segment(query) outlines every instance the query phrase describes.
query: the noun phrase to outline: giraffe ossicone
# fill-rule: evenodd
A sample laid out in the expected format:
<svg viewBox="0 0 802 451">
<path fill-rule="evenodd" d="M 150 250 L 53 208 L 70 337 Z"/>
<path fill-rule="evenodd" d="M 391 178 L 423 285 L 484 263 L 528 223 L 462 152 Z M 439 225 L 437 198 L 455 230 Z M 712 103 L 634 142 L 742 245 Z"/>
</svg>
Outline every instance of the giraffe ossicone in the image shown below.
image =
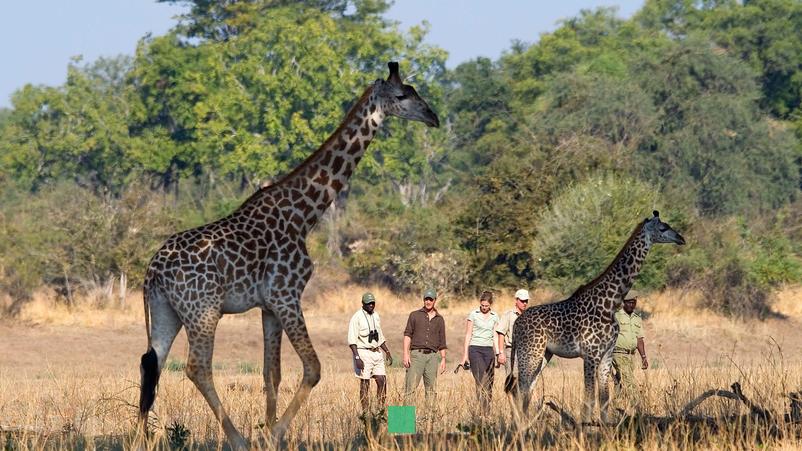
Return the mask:
<svg viewBox="0 0 802 451">
<path fill-rule="evenodd" d="M 306 248 L 306 236 L 347 183 L 386 115 L 423 122 L 432 127 L 440 126 L 438 117 L 412 87 L 401 82 L 398 63 L 389 62 L 389 78 L 373 82 L 349 111 L 341 124 L 322 146 L 290 173 L 278 181 L 262 187 L 231 214 L 217 221 L 170 236 L 152 258 L 145 275 L 144 296 L 148 351 L 141 357 L 140 430 L 146 433 L 148 413 L 155 399 L 155 389 L 173 341 L 182 327 L 186 327 L 189 349 L 186 373 L 202 394 L 222 425 L 229 442 L 234 449 L 247 449 L 247 442 L 232 423 L 215 390 L 212 375 L 212 359 L 216 326 L 222 315 L 244 312 L 253 308 L 261 308 L 264 338 L 264 376 L 266 403 L 265 424 L 271 428 L 272 439 L 278 443 L 301 406 L 320 379 L 320 363 L 311 343 L 300 304 L 301 295 L 314 269 Z M 276 419 L 276 403 L 280 378 L 280 352 L 282 332 L 286 333 L 303 364 L 303 380 L 282 416 Z"/>
<path fill-rule="evenodd" d="M 667 224 L 659 220 L 659 212 L 655 210 L 652 218 L 647 218 L 637 225 L 630 237 L 609 266 L 594 280 L 582 286 L 567 299 L 559 302 L 529 307 L 519 316 L 514 325 L 511 366 L 517 358 L 518 377 L 517 384 L 513 374 L 507 377 L 505 391 L 521 397 L 521 408 L 524 413 L 528 410 L 532 390 L 540 373 L 554 355 L 565 358 L 582 358 L 584 365 L 584 402 L 582 416 L 584 421 L 590 421 L 594 411 L 596 384 L 598 380 L 601 421 L 606 421 L 609 401 L 609 391 L 607 381 L 612 361 L 612 354 L 619 329 L 613 315 L 621 307 L 624 296 L 628 293 L 653 243 L 664 243 L 685 244 L 684 238 Z"/>
</svg>

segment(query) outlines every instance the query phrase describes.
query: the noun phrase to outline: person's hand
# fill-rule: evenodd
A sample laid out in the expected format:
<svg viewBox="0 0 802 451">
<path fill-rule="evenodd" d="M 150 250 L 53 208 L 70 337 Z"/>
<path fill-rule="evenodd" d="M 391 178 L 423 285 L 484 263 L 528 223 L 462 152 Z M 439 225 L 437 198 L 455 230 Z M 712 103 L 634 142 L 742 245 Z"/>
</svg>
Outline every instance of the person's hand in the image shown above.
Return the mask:
<svg viewBox="0 0 802 451">
<path fill-rule="evenodd" d="M 364 368 L 364 362 L 358 356 L 354 356 L 354 358 L 355 366 L 360 373 Z"/>
<path fill-rule="evenodd" d="M 386 353 L 386 358 L 387 364 L 388 366 L 392 366 L 393 362 L 393 359 L 391 354 L 388 350 Z"/>
<path fill-rule="evenodd" d="M 442 374 L 445 372 L 446 368 L 446 359 L 442 357 L 439 369 L 439 373 Z"/>
<path fill-rule="evenodd" d="M 410 360 L 410 354 L 405 352 L 403 355 L 403 366 L 406 368 L 410 368 L 411 363 Z"/>
<path fill-rule="evenodd" d="M 502 352 L 498 354 L 497 359 L 499 365 L 502 365 L 506 363 L 506 357 L 504 352 Z"/>
<path fill-rule="evenodd" d="M 648 368 L 648 363 L 647 358 L 646 356 L 642 356 L 642 369 L 645 370 Z"/>
<path fill-rule="evenodd" d="M 469 362 L 469 360 L 467 356 L 464 356 L 462 360 L 461 365 L 465 365 L 464 364 Z"/>
</svg>

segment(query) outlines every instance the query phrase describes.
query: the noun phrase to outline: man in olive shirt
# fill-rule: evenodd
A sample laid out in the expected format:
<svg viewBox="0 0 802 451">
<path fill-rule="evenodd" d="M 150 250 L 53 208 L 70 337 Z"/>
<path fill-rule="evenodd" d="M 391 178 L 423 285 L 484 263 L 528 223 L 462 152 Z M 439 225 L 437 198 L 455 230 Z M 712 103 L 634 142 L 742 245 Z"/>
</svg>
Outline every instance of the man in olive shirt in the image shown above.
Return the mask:
<svg viewBox="0 0 802 451">
<path fill-rule="evenodd" d="M 502 315 L 496 327 L 498 343 L 498 351 L 497 360 L 499 365 L 504 365 L 506 374 L 508 377 L 513 370 L 509 363 L 511 355 L 512 340 L 513 334 L 513 327 L 516 319 L 527 308 L 530 296 L 528 290 L 524 289 L 519 289 L 515 294 L 515 308 L 507 311 Z"/>
<path fill-rule="evenodd" d="M 634 312 L 637 300 L 633 298 L 623 300 L 623 308 L 615 312 L 615 318 L 619 325 L 619 332 L 613 353 L 613 366 L 616 372 L 615 380 L 619 393 L 623 393 L 627 400 L 633 403 L 637 402 L 637 392 L 632 357 L 637 349 L 641 359 L 641 367 L 644 371 L 649 367 L 645 351 L 644 339 L 641 316 Z"/>
<path fill-rule="evenodd" d="M 436 297 L 436 292 L 430 288 L 423 293 L 423 307 L 410 313 L 404 332 L 403 347 L 403 364 L 406 369 L 404 405 L 412 405 L 412 399 L 422 377 L 424 382 L 427 410 L 431 410 L 436 400 L 436 380 L 438 372 L 442 374 L 446 367 L 446 349 L 445 320 L 435 309 Z"/>
</svg>

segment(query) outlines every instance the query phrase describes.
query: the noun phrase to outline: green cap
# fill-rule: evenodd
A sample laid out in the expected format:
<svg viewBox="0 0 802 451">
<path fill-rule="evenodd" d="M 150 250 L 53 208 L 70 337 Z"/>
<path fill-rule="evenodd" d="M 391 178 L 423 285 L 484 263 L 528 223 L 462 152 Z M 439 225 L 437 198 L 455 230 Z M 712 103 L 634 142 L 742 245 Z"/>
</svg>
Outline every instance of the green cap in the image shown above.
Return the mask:
<svg viewBox="0 0 802 451">
<path fill-rule="evenodd" d="M 369 292 L 367 292 L 362 295 L 362 303 L 363 305 L 367 304 L 374 303 L 376 302 L 375 298 L 373 294 Z"/>
<path fill-rule="evenodd" d="M 423 299 L 429 298 L 433 299 L 437 299 L 436 292 L 434 289 L 427 289 L 423 294 Z"/>
</svg>

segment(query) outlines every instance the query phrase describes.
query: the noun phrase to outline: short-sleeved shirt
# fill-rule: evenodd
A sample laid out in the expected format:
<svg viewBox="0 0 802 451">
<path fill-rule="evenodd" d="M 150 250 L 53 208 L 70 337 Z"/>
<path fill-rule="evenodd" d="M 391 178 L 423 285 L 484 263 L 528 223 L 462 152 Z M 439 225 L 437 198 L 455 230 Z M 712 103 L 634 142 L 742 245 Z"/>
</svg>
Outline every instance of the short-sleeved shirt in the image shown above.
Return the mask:
<svg viewBox="0 0 802 451">
<path fill-rule="evenodd" d="M 378 312 L 370 314 L 361 309 L 352 316 L 349 324 L 348 335 L 348 345 L 356 345 L 358 349 L 372 349 L 380 346 L 386 341 L 382 331 L 380 318 Z M 370 330 L 378 330 L 378 341 L 368 341 Z"/>
<path fill-rule="evenodd" d="M 494 347 L 495 334 L 494 329 L 499 320 L 499 316 L 494 312 L 491 311 L 487 317 L 478 309 L 473 311 L 468 315 L 467 320 L 473 322 L 472 333 L 469 345 L 473 346 Z"/>
<path fill-rule="evenodd" d="M 403 335 L 411 338 L 410 349 L 428 349 L 434 351 L 438 351 L 446 349 L 445 323 L 444 319 L 439 313 L 435 311 L 435 316 L 430 320 L 425 309 L 423 308 L 410 313 Z"/>
<path fill-rule="evenodd" d="M 501 316 L 497 325 L 496 326 L 496 332 L 505 336 L 505 347 L 512 347 L 512 335 L 513 327 L 514 323 L 520 314 L 517 309 L 513 309 L 506 312 Z"/>
<path fill-rule="evenodd" d="M 644 337 L 641 316 L 635 312 L 631 315 L 627 314 L 622 308 L 617 311 L 614 316 L 620 328 L 616 343 L 614 348 L 632 351 L 637 348 L 637 340 Z"/>
</svg>

